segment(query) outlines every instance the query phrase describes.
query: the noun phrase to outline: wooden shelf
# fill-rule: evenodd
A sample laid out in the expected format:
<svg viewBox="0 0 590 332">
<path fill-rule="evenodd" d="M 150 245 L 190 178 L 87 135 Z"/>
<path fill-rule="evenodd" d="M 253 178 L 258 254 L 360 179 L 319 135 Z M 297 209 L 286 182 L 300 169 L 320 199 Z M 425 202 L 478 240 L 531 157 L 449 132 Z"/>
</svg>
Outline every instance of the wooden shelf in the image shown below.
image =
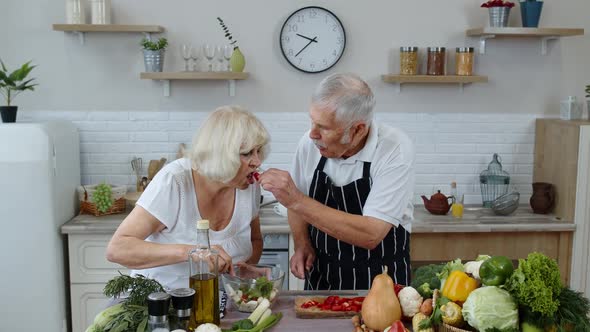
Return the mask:
<svg viewBox="0 0 590 332">
<path fill-rule="evenodd" d="M 482 28 L 475 28 L 466 30 L 466 35 L 469 36 L 480 37 L 480 45 L 479 54 L 485 54 L 486 40 L 491 38 L 502 37 L 537 37 L 541 38 L 541 55 L 547 55 L 547 42 L 551 40 L 555 40 L 561 37 L 576 36 L 584 35 L 584 29 L 574 28 L 539 28 L 503 27 L 486 27 Z"/>
<path fill-rule="evenodd" d="M 430 84 L 459 84 L 460 90 L 462 93 L 464 84 L 488 82 L 488 77 L 476 75 L 470 76 L 446 75 L 437 76 L 431 75 L 408 75 L 390 74 L 382 75 L 382 81 L 389 83 L 398 83 L 398 92 L 401 92 L 401 85 L 405 83 Z"/>
<path fill-rule="evenodd" d="M 84 45 L 84 33 L 91 32 L 125 33 L 144 33 L 148 39 L 151 39 L 151 33 L 159 33 L 164 32 L 164 28 L 157 25 L 132 25 L 110 24 L 53 24 L 53 31 L 59 31 L 77 33 L 80 39 L 80 43 Z"/>
<path fill-rule="evenodd" d="M 72 32 L 114 32 L 131 33 L 135 32 L 144 33 L 160 33 L 164 31 L 163 27 L 156 25 L 131 25 L 109 24 L 53 24 L 53 30 L 57 31 Z"/>
<path fill-rule="evenodd" d="M 170 96 L 170 80 L 227 80 L 228 82 L 229 96 L 235 96 L 235 80 L 244 80 L 249 77 L 249 73 L 245 72 L 192 72 L 188 71 L 186 72 L 144 72 L 140 73 L 140 79 L 158 80 L 163 81 L 164 96 Z"/>
</svg>

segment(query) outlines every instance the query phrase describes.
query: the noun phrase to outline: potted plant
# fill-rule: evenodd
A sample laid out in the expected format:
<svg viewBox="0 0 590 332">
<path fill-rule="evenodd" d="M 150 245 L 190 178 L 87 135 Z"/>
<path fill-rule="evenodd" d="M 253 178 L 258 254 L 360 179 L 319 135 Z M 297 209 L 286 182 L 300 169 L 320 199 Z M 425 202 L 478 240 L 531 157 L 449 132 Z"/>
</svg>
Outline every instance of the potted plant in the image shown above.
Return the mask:
<svg viewBox="0 0 590 332">
<path fill-rule="evenodd" d="M 481 5 L 482 8 L 488 8 L 489 13 L 490 27 L 507 27 L 510 10 L 515 4 L 509 1 L 499 0 L 489 0 Z"/>
<path fill-rule="evenodd" d="M 216 17 L 223 30 L 225 34 L 225 37 L 229 39 L 230 44 L 234 49 L 229 61 L 230 61 L 230 67 L 233 72 L 243 72 L 245 65 L 245 59 L 243 54 L 240 50 L 237 44 L 237 40 L 234 40 L 232 35 L 222 19 L 220 17 Z"/>
<path fill-rule="evenodd" d="M 168 45 L 167 39 L 162 37 L 155 41 L 145 38 L 141 39 L 141 46 L 143 47 L 143 51 L 145 67 L 146 72 L 162 72 L 164 60 L 165 50 Z"/>
<path fill-rule="evenodd" d="M 521 15 L 522 23 L 522 27 L 531 27 L 535 28 L 538 27 L 541 13 L 543 6 L 543 0 L 520 0 Z"/>
<path fill-rule="evenodd" d="M 33 84 L 34 78 L 25 80 L 32 69 L 36 67 L 30 65 L 31 61 L 24 64 L 19 68 L 10 73 L 1 59 L 0 62 L 0 90 L 6 101 L 6 106 L 0 106 L 0 111 L 2 120 L 4 123 L 15 122 L 17 113 L 18 106 L 11 105 L 11 103 L 17 95 L 26 90 L 34 91 L 34 87 L 38 84 Z"/>
</svg>

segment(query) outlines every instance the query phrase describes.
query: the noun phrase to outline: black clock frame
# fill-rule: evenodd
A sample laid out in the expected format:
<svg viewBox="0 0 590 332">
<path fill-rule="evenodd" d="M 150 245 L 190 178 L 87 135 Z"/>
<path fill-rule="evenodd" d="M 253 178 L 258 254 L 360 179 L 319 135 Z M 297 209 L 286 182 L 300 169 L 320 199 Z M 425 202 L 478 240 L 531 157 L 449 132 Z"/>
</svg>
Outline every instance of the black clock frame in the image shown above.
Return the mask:
<svg viewBox="0 0 590 332">
<path fill-rule="evenodd" d="M 317 6 L 308 6 L 299 9 L 292 13 L 285 21 L 283 25 L 279 34 L 279 40 L 281 53 L 285 59 L 291 66 L 300 71 L 306 73 L 315 74 L 324 72 L 330 69 L 339 62 L 344 54 L 346 47 L 346 32 L 344 26 L 338 17 L 331 11 L 325 8 Z M 285 26 L 291 18 L 302 10 L 313 9 L 313 8 L 325 11 L 331 14 L 338 22 L 342 28 L 343 34 L 343 39 L 344 38 L 342 51 L 340 55 L 332 65 L 320 71 L 309 71 L 302 69 L 298 67 L 289 60 L 285 53 L 283 49 L 282 36 Z"/>
</svg>

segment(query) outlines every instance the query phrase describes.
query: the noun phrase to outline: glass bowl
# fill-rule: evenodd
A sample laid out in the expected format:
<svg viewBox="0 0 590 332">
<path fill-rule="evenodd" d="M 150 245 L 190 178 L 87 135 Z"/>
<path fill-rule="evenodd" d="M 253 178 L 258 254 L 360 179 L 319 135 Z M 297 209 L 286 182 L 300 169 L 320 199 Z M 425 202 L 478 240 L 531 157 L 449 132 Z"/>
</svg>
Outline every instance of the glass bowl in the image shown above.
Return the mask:
<svg viewBox="0 0 590 332">
<path fill-rule="evenodd" d="M 252 312 L 263 299 L 267 298 L 272 304 L 277 297 L 283 285 L 285 274 L 280 268 L 275 266 L 258 264 L 254 265 L 241 263 L 232 265 L 235 273 L 231 275 L 226 273 L 221 275 L 222 283 L 230 302 L 238 311 L 245 312 Z"/>
</svg>

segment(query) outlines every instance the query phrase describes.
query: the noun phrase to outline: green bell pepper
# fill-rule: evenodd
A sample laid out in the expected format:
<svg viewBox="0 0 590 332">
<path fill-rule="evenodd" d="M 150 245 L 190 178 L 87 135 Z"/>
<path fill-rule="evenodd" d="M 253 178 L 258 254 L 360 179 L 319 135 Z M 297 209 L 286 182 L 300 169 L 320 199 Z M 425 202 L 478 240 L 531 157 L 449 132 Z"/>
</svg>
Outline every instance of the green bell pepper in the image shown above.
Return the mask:
<svg viewBox="0 0 590 332">
<path fill-rule="evenodd" d="M 504 284 L 512 274 L 514 270 L 514 268 L 511 260 L 504 256 L 494 256 L 484 261 L 480 267 L 479 274 L 483 285 L 488 286 L 500 286 Z"/>
</svg>

